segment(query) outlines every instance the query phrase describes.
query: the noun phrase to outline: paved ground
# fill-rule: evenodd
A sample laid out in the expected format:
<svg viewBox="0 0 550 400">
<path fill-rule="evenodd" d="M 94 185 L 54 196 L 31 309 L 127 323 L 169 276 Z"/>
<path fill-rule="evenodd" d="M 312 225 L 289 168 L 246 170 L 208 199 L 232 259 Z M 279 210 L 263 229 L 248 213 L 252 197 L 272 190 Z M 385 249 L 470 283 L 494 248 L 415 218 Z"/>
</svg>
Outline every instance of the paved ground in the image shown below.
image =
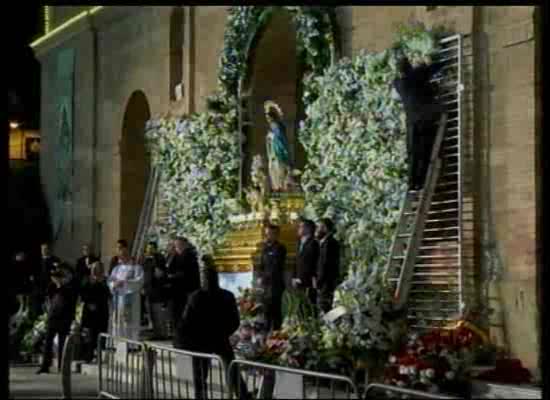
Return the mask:
<svg viewBox="0 0 550 400">
<path fill-rule="evenodd" d="M 10 398 L 15 399 L 27 399 L 31 398 L 52 399 L 58 399 L 62 398 L 61 374 L 55 373 L 36 375 L 35 372 L 39 366 L 26 366 L 14 366 L 10 367 Z M 97 397 L 97 377 L 93 377 L 79 374 L 73 374 L 72 388 L 73 392 L 73 398 L 93 398 Z"/>
</svg>

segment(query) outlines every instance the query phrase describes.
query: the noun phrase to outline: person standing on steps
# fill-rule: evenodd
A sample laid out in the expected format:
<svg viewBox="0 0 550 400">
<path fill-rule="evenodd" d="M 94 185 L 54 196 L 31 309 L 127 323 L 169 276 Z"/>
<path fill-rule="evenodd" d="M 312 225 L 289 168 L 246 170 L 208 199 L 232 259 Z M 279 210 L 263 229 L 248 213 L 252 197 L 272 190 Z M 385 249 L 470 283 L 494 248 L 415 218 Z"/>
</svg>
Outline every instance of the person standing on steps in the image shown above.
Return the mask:
<svg viewBox="0 0 550 400">
<path fill-rule="evenodd" d="M 436 98 L 436 89 L 430 80 L 443 68 L 444 64 L 440 63 L 434 63 L 429 65 L 425 62 L 412 65 L 407 57 L 403 56 L 399 61 L 398 67 L 400 76 L 394 80 L 393 85 L 400 96 L 405 110 L 407 123 L 407 148 L 409 167 L 409 189 L 414 190 L 419 190 L 423 187 L 429 165 L 433 145 L 437 132 L 439 121 L 444 108 Z"/>
<path fill-rule="evenodd" d="M 337 287 L 340 273 L 340 246 L 338 242 L 334 237 L 334 224 L 330 218 L 323 218 L 318 222 L 316 233 L 316 237 L 319 242 L 319 257 L 317 267 L 316 278 L 314 278 L 314 286 L 317 290 L 317 305 L 319 310 L 323 313 L 327 313 L 332 307 L 334 291 Z"/>
</svg>

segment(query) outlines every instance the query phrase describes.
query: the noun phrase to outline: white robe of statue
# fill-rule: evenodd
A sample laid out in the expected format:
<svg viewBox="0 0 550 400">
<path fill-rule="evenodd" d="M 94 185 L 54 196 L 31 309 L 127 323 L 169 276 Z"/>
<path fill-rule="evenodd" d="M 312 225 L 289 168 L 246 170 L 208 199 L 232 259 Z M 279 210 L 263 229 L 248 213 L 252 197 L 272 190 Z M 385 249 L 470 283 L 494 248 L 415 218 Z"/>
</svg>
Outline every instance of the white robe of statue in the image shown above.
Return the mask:
<svg viewBox="0 0 550 400">
<path fill-rule="evenodd" d="M 144 275 L 142 266 L 138 265 L 124 264 L 120 264 L 113 269 L 108 279 L 108 285 L 112 293 L 112 317 L 111 335 L 118 336 L 137 341 L 139 338 L 139 334 L 141 322 L 141 304 L 140 293 L 144 283 Z M 123 281 L 122 285 L 115 287 L 116 281 Z"/>
</svg>

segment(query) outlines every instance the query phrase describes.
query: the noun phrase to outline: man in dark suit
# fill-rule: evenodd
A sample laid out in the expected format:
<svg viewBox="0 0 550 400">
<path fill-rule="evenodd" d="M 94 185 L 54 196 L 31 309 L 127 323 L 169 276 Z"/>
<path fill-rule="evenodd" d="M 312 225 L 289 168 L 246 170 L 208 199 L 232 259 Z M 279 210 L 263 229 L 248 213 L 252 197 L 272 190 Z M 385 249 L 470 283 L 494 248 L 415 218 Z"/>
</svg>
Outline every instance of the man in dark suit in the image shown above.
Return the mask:
<svg viewBox="0 0 550 400">
<path fill-rule="evenodd" d="M 54 271 L 51 272 L 51 280 L 53 283 L 48 290 L 48 296 L 50 300 L 50 305 L 48 313 L 44 353 L 42 364 L 36 374 L 48 373 L 53 359 L 53 344 L 55 336 L 58 335 L 58 372 L 61 368 L 61 361 L 65 340 L 70 331 L 71 325 L 75 315 L 76 301 L 76 291 L 73 285 L 74 281 L 72 274 L 71 268 L 64 264 L 60 264 Z"/>
<path fill-rule="evenodd" d="M 313 221 L 307 219 L 303 219 L 299 221 L 298 232 L 299 241 L 296 256 L 296 264 L 295 275 L 293 281 L 293 286 L 297 289 L 305 294 L 312 304 L 316 304 L 316 295 L 313 286 L 313 279 L 316 274 L 318 258 L 319 258 L 319 245 L 314 238 L 315 232 L 315 225 Z"/>
<path fill-rule="evenodd" d="M 178 343 L 178 348 L 196 352 L 215 354 L 220 356 L 227 366 L 234 360 L 234 353 L 228 338 L 238 329 L 240 322 L 239 313 L 235 297 L 231 292 L 219 287 L 218 275 L 210 256 L 203 257 L 206 268 L 204 272 L 204 287 L 194 292 L 190 295 L 180 324 L 177 329 Z M 211 361 L 207 359 L 193 358 L 193 371 L 195 394 L 196 399 L 205 399 L 208 392 L 206 384 Z M 238 390 L 237 397 L 242 398 L 248 397 L 247 387 L 239 374 L 238 368 L 230 378 L 233 391 Z"/>
<path fill-rule="evenodd" d="M 82 247 L 82 256 L 77 260 L 75 268 L 75 279 L 80 288 L 84 283 L 84 279 L 89 278 L 90 276 L 91 265 L 95 262 L 100 260 L 96 256 L 92 254 L 90 246 L 91 245 L 85 244 Z"/>
<path fill-rule="evenodd" d="M 174 254 L 170 262 L 167 266 L 167 282 L 171 303 L 172 325 L 176 332 L 179 330 L 178 325 L 181 321 L 182 315 L 188 300 L 189 295 L 200 288 L 200 274 L 196 251 L 186 238 L 182 237 L 177 237 L 174 242 Z M 178 345 L 178 335 L 174 335 L 173 342 L 174 346 Z"/>
<path fill-rule="evenodd" d="M 324 218 L 319 221 L 316 233 L 316 236 L 320 244 L 320 249 L 319 258 L 317 266 L 317 278 L 313 281 L 318 293 L 317 304 L 319 309 L 324 313 L 330 311 L 333 299 L 334 291 L 338 283 L 339 276 L 340 256 L 340 246 L 337 240 L 333 237 L 334 229 L 334 223 L 328 218 Z"/>
<path fill-rule="evenodd" d="M 43 243 L 41 246 L 41 259 L 36 275 L 35 273 L 36 278 L 33 284 L 31 299 L 32 304 L 31 309 L 31 320 L 34 320 L 40 316 L 44 311 L 44 306 L 47 294 L 48 288 L 51 282 L 51 273 L 56 269 L 56 265 L 60 262 L 59 258 L 51 254 L 49 243 Z"/>
<path fill-rule="evenodd" d="M 422 189 L 430 161 L 432 148 L 437 131 L 437 124 L 444 108 L 436 99 L 436 90 L 430 80 L 444 65 L 440 63 L 434 63 L 430 65 L 422 64 L 413 67 L 406 57 L 402 57 L 399 64 L 400 77 L 394 81 L 394 86 L 402 99 L 407 119 L 407 148 L 409 164 L 409 187 L 414 190 Z"/>
<path fill-rule="evenodd" d="M 263 289 L 263 304 L 265 312 L 265 316 L 268 330 L 279 330 L 282 324 L 282 295 L 285 288 L 284 279 L 284 270 L 287 251 L 285 246 L 278 241 L 280 231 L 278 226 L 269 224 L 265 228 L 266 241 L 263 245 L 258 272 L 259 274 L 257 282 L 259 286 Z"/>
</svg>

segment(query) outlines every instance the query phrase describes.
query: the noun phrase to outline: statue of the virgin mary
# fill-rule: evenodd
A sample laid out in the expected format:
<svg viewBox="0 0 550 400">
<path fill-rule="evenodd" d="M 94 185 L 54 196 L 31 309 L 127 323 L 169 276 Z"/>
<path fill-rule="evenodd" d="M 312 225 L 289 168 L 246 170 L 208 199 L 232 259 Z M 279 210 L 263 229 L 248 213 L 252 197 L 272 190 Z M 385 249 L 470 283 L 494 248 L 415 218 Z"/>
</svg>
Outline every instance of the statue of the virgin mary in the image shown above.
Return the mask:
<svg viewBox="0 0 550 400">
<path fill-rule="evenodd" d="M 272 191 L 278 192 L 287 191 L 291 168 L 289 152 L 289 147 L 284 124 L 282 122 L 283 113 L 278 105 L 272 101 L 268 101 L 264 103 L 264 109 L 269 128 L 266 139 L 266 150 L 268 162 L 268 168 Z"/>
</svg>

